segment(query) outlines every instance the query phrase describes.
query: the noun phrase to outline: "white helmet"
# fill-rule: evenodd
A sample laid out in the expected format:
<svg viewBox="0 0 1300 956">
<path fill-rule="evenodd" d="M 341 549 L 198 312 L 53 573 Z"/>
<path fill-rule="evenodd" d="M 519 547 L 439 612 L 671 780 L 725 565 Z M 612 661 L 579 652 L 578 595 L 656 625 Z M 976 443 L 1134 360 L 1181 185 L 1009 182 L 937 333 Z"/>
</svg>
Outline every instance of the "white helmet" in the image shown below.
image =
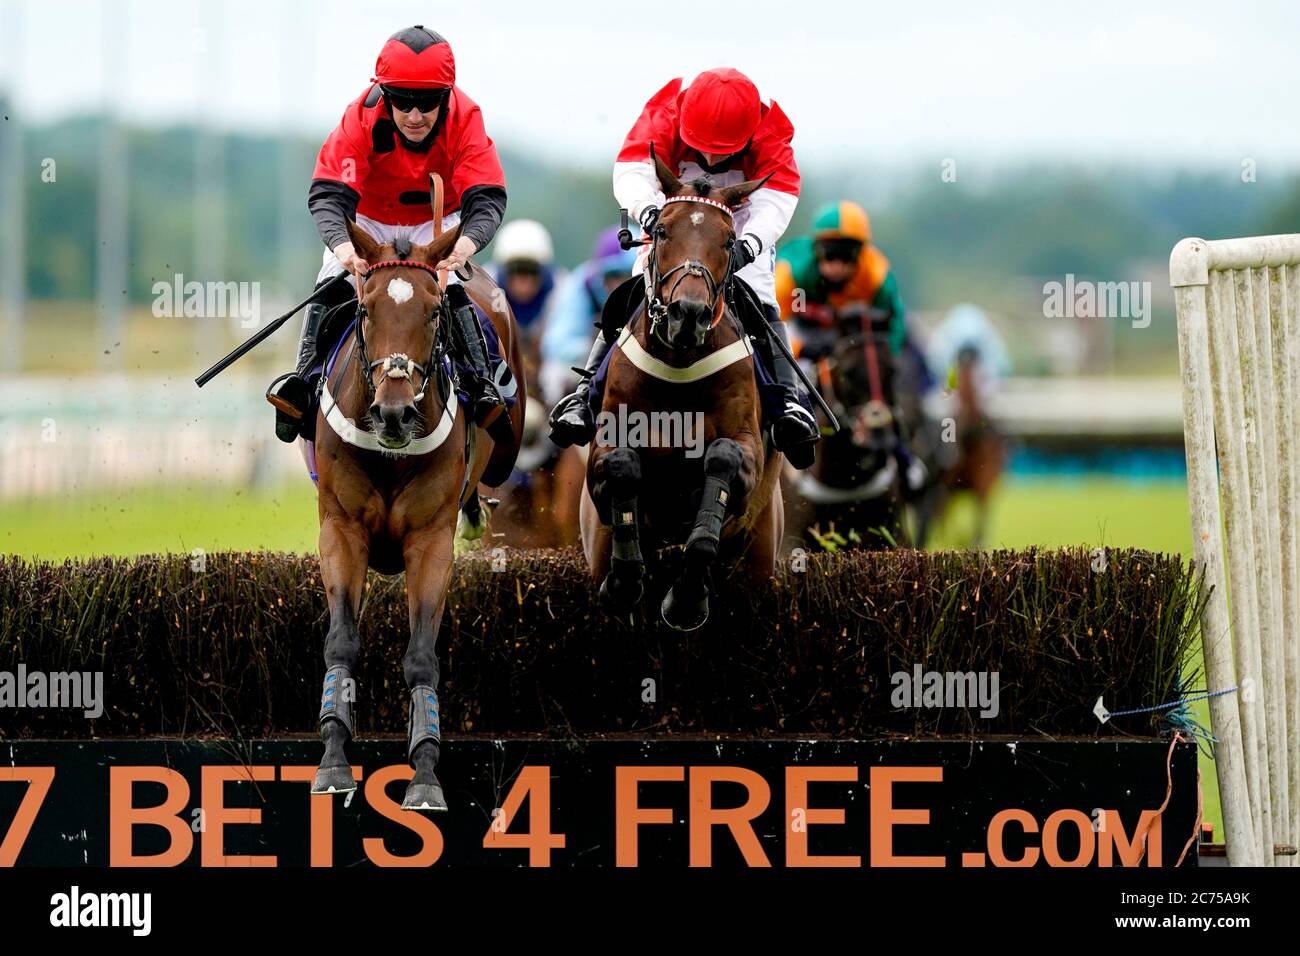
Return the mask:
<svg viewBox="0 0 1300 956">
<path fill-rule="evenodd" d="M 553 259 L 553 246 L 549 231 L 538 221 L 526 219 L 517 219 L 509 222 L 503 226 L 496 238 L 493 251 L 493 260 L 498 264 L 504 266 L 510 262 L 520 260 L 532 261 L 544 266 L 549 265 Z"/>
</svg>

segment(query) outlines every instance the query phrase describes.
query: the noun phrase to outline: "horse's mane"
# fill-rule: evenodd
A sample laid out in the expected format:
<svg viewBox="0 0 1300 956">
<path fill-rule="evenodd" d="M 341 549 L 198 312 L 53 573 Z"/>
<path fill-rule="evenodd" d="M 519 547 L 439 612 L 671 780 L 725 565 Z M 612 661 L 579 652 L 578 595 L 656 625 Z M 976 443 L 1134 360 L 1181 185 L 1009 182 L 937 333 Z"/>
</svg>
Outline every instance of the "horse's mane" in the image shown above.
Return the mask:
<svg viewBox="0 0 1300 956">
<path fill-rule="evenodd" d="M 705 197 L 709 196 L 715 185 L 707 179 L 703 178 L 698 178 L 685 184 L 689 188 L 694 190 L 694 195 Z"/>
<path fill-rule="evenodd" d="M 394 237 L 392 241 L 397 256 L 401 259 L 405 259 L 409 258 L 411 254 L 412 240 L 414 229 L 413 227 L 403 227 Z"/>
</svg>

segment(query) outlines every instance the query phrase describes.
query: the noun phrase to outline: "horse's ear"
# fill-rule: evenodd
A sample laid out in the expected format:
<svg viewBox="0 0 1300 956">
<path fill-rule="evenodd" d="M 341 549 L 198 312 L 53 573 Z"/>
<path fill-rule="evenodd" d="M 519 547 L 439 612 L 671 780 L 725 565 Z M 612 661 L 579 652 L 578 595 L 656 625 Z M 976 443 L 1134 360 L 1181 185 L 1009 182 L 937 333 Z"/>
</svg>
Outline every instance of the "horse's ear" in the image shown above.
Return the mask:
<svg viewBox="0 0 1300 956">
<path fill-rule="evenodd" d="M 650 154 L 661 186 L 666 196 L 673 196 L 679 194 L 683 188 L 681 181 L 660 158 L 655 151 L 653 143 L 650 144 Z"/>
<path fill-rule="evenodd" d="M 771 177 L 771 173 L 761 179 L 752 180 L 716 190 L 711 198 L 715 198 L 729 207 L 736 207 L 754 192 L 763 187 Z"/>
<path fill-rule="evenodd" d="M 431 265 L 435 265 L 446 257 L 462 234 L 463 223 L 458 223 L 455 229 L 445 232 L 431 243 L 425 246 L 416 246 L 413 251 L 413 256 Z"/>
<path fill-rule="evenodd" d="M 358 256 L 372 265 L 381 259 L 379 255 L 381 247 L 368 233 L 358 227 L 354 220 L 346 220 L 346 225 L 348 236 Z"/>
</svg>

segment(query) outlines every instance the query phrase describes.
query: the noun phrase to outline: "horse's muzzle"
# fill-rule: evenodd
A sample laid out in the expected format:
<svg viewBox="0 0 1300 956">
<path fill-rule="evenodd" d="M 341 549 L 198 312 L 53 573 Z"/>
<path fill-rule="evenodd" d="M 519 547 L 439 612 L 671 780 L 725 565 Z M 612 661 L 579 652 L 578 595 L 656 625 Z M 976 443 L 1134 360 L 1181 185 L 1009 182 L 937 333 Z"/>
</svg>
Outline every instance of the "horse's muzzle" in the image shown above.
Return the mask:
<svg viewBox="0 0 1300 956">
<path fill-rule="evenodd" d="M 377 401 L 369 409 L 370 418 L 378 443 L 388 448 L 399 449 L 411 443 L 418 412 L 413 402 L 389 402 L 381 403 Z"/>
<path fill-rule="evenodd" d="M 666 324 L 667 340 L 672 347 L 678 349 L 702 348 L 711 329 L 714 310 L 706 301 L 683 297 L 668 304 Z"/>
</svg>

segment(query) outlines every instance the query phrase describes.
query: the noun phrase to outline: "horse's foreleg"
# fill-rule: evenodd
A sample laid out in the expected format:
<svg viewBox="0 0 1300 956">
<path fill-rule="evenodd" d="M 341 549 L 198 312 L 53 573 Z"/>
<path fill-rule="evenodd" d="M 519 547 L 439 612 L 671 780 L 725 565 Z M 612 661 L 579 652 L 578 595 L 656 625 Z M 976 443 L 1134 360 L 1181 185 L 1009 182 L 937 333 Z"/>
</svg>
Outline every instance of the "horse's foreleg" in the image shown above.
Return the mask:
<svg viewBox="0 0 1300 956">
<path fill-rule="evenodd" d="M 571 448 L 561 453 L 555 465 L 555 497 L 552 502 L 553 518 L 557 536 L 556 547 L 565 547 L 580 542 L 579 511 L 585 480 L 585 463 L 577 449 Z"/>
<path fill-rule="evenodd" d="M 638 506 L 638 497 L 642 482 L 641 460 L 635 450 L 619 446 L 605 453 L 596 463 L 593 469 L 596 481 L 592 497 L 611 527 L 612 540 L 609 571 L 598 590 L 601 604 L 610 615 L 620 616 L 632 611 L 641 600 L 644 590 L 644 559 L 641 551 Z"/>
<path fill-rule="evenodd" d="M 403 661 L 404 675 L 410 697 L 408 728 L 408 760 L 416 772 L 408 784 L 402 804 L 403 809 L 434 811 L 446 810 L 448 806 L 434 770 L 440 758 L 440 716 L 437 692 L 440 674 L 436 642 L 452 570 L 454 528 L 448 525 L 420 530 L 409 535 L 404 547 L 411 635 Z"/>
<path fill-rule="evenodd" d="M 325 751 L 311 788 L 313 793 L 348 792 L 357 789 L 344 748 L 354 731 L 353 706 L 355 699 L 355 683 L 352 677 L 360 647 L 358 619 L 368 562 L 368 538 L 363 528 L 344 519 L 328 517 L 320 524 L 320 566 L 330 614 L 330 624 L 324 651 L 326 669 L 319 720 Z"/>
<path fill-rule="evenodd" d="M 704 458 L 705 478 L 700 505 L 693 528 L 686 542 L 681 573 L 661 604 L 661 613 L 666 623 L 679 630 L 693 630 L 703 625 L 709 614 L 707 573 L 717 556 L 723 524 L 728 514 L 743 514 L 755 485 L 756 471 L 752 452 L 733 439 L 720 438 L 711 443 Z"/>
</svg>

